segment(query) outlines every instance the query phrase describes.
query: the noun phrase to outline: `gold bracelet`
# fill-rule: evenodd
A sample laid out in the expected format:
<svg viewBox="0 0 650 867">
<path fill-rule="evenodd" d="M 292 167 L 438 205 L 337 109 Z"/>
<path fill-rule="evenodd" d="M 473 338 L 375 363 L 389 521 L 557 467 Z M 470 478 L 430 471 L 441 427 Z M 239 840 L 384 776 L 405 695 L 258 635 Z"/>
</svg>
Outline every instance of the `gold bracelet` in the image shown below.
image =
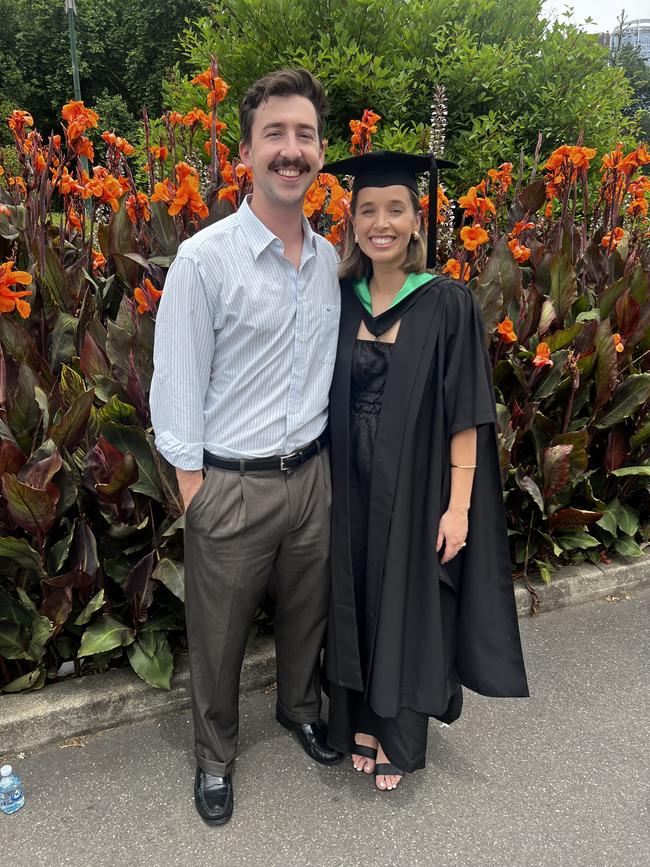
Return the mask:
<svg viewBox="0 0 650 867">
<path fill-rule="evenodd" d="M 453 468 L 471 469 L 475 469 L 477 465 L 457 465 L 451 464 L 450 466 Z"/>
</svg>

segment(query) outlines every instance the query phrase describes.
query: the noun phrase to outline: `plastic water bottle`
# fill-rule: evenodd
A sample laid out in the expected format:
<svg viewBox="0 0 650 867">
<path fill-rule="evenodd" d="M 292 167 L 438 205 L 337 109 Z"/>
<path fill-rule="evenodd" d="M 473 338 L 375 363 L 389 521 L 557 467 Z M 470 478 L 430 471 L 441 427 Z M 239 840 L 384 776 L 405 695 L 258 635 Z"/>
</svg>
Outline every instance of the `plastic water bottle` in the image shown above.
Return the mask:
<svg viewBox="0 0 650 867">
<path fill-rule="evenodd" d="M 0 768 L 0 808 L 4 813 L 9 814 L 13 813 L 20 809 L 25 803 L 24 793 L 21 781 L 18 775 L 13 773 L 11 765 L 5 765 Z"/>
</svg>

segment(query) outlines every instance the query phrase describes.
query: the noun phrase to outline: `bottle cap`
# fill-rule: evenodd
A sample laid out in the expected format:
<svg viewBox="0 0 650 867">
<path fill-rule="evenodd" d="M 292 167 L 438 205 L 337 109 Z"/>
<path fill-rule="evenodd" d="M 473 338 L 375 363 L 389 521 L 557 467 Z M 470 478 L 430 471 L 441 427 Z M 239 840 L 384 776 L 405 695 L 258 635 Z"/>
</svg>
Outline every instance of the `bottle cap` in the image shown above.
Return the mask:
<svg viewBox="0 0 650 867">
<path fill-rule="evenodd" d="M 11 776 L 12 772 L 12 767 L 9 765 L 5 765 L 0 768 L 0 776 L 5 777 Z"/>
</svg>

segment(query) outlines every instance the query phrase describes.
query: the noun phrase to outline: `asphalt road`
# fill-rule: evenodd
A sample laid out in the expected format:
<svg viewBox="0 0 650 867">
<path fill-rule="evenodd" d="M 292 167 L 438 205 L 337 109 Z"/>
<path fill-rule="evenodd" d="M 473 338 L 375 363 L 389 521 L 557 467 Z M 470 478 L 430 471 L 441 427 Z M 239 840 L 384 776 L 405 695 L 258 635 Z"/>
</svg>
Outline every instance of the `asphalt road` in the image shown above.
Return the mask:
<svg viewBox="0 0 650 867">
<path fill-rule="evenodd" d="M 6 756 L 23 776 L 27 805 L 13 816 L 0 815 L 3 863 L 25 867 L 72 865 L 98 867 L 194 865 L 296 867 L 376 867 L 387 865 L 441 867 L 647 867 L 650 863 L 648 760 L 650 751 L 649 638 L 650 591 L 570 608 L 520 622 L 533 698 L 526 700 L 490 700 L 468 693 L 462 718 L 450 728 L 431 723 L 427 769 L 405 779 L 395 792 L 377 793 L 370 778 L 351 770 L 349 763 L 326 769 L 311 762 L 273 718 L 274 693 L 255 692 L 242 698 L 240 751 L 235 778 L 235 816 L 224 828 L 209 828 L 197 817 L 192 803 L 193 761 L 191 720 L 188 714 L 121 727 L 24 756 Z"/>
</svg>

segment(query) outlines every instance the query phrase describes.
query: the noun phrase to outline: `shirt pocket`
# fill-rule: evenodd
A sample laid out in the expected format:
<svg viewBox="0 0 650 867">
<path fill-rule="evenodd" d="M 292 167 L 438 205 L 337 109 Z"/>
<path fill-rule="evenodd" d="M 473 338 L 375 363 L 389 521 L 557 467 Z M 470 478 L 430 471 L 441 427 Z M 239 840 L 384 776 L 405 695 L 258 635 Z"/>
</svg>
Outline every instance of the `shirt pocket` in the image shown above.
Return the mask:
<svg viewBox="0 0 650 867">
<path fill-rule="evenodd" d="M 330 303 L 320 304 L 320 326 L 318 348 L 318 353 L 320 361 L 326 364 L 332 364 L 334 360 L 336 352 L 338 336 L 340 312 L 340 304 Z"/>
</svg>

